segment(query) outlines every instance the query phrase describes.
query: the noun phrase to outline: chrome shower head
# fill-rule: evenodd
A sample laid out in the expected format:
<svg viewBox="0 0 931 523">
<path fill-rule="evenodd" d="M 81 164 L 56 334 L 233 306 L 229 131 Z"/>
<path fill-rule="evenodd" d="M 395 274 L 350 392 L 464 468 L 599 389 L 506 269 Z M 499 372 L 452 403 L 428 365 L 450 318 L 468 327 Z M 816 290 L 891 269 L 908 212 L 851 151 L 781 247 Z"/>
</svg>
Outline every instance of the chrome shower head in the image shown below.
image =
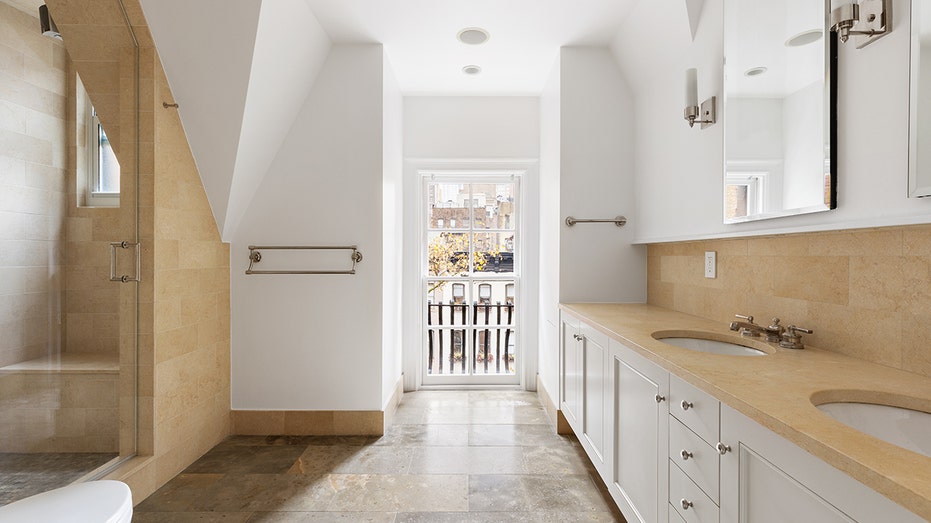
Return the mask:
<svg viewBox="0 0 931 523">
<path fill-rule="evenodd" d="M 55 23 L 50 14 L 47 6 L 44 4 L 38 7 L 41 31 L 43 35 L 61 40 L 62 38 Z"/>
</svg>

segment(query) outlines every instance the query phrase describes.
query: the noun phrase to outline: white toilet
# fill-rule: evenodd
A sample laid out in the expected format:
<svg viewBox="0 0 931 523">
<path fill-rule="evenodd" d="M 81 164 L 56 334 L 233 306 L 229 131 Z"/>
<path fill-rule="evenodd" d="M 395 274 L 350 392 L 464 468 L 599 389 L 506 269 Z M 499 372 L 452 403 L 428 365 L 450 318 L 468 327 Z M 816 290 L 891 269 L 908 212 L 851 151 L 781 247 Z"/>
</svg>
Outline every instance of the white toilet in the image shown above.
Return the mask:
<svg viewBox="0 0 931 523">
<path fill-rule="evenodd" d="M 125 483 L 119 481 L 103 480 L 75 484 L 35 495 L 4 506 L 0 507 L 0 522 L 5 523 L 130 523 L 132 516 L 132 497 L 130 489 Z"/>
</svg>

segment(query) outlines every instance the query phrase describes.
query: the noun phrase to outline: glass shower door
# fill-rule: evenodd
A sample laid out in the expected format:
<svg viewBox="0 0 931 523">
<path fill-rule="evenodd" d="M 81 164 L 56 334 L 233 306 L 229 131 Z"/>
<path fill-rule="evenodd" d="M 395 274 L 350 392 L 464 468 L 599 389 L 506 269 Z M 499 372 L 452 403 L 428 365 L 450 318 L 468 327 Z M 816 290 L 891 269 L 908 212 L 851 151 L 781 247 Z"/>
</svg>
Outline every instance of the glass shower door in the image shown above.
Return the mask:
<svg viewBox="0 0 931 523">
<path fill-rule="evenodd" d="M 114 2 L 106 16 L 83 17 L 65 3 L 49 0 L 49 8 L 63 39 L 41 35 L 38 13 L 24 10 L 23 2 L 0 0 L 0 42 L 13 58 L 0 61 L 0 80 L 15 88 L 0 90 L 0 184 L 0 505 L 84 478 L 93 477 L 136 452 L 137 264 L 138 48 L 129 25 L 97 25 L 99 20 L 123 19 L 122 5 Z M 93 185 L 99 169 L 114 174 L 114 160 L 118 165 L 119 190 Z M 81 45 L 68 46 L 69 34 Z M 100 45 L 86 45 L 89 37 Z"/>
</svg>

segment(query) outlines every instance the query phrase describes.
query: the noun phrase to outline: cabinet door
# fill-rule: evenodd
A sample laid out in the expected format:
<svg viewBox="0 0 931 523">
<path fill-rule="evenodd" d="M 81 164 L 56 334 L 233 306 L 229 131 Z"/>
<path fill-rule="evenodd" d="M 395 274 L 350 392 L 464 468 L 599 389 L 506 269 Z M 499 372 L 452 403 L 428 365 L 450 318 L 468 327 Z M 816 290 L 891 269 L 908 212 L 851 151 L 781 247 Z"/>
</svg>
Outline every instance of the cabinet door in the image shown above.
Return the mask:
<svg viewBox="0 0 931 523">
<path fill-rule="evenodd" d="M 781 523 L 786 521 L 839 522 L 862 521 L 917 522 L 923 520 L 880 494 L 727 406 L 721 405 L 721 430 L 722 442 L 731 448 L 721 457 L 721 522 Z"/>
<path fill-rule="evenodd" d="M 582 435 L 581 440 L 593 463 L 600 472 L 605 476 L 605 443 L 608 438 L 606 432 L 607 427 L 605 410 L 606 404 L 605 398 L 606 394 L 608 351 L 608 338 L 582 322 L 580 326 L 583 363 L 583 402 Z"/>
<path fill-rule="evenodd" d="M 666 398 L 669 386 L 669 373 L 617 342 L 611 340 L 611 368 L 614 387 L 612 417 L 614 436 L 612 452 L 613 462 L 613 477 L 608 488 L 629 523 L 666 521 L 668 515 L 668 487 L 667 444 L 669 419 Z"/>
<path fill-rule="evenodd" d="M 561 321 L 562 338 L 561 343 L 561 360 L 560 407 L 564 416 L 576 434 L 580 434 L 582 410 L 582 367 L 581 336 L 579 332 L 580 322 L 575 318 L 564 314 Z"/>
</svg>

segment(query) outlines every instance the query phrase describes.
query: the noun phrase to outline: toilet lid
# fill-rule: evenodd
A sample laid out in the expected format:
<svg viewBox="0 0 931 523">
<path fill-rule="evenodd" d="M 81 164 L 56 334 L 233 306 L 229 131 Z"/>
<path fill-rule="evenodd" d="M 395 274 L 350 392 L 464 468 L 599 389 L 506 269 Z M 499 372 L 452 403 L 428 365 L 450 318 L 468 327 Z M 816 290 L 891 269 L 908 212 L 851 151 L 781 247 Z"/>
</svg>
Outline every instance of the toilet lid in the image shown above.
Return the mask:
<svg viewBox="0 0 931 523">
<path fill-rule="evenodd" d="M 132 516 L 132 500 L 130 488 L 124 483 L 117 481 L 103 480 L 75 484 L 32 496 L 7 505 L 0 508 L 0 520 L 4 523 L 32 523 L 36 522 L 51 523 L 63 522 L 76 523 L 129 523 Z"/>
</svg>

